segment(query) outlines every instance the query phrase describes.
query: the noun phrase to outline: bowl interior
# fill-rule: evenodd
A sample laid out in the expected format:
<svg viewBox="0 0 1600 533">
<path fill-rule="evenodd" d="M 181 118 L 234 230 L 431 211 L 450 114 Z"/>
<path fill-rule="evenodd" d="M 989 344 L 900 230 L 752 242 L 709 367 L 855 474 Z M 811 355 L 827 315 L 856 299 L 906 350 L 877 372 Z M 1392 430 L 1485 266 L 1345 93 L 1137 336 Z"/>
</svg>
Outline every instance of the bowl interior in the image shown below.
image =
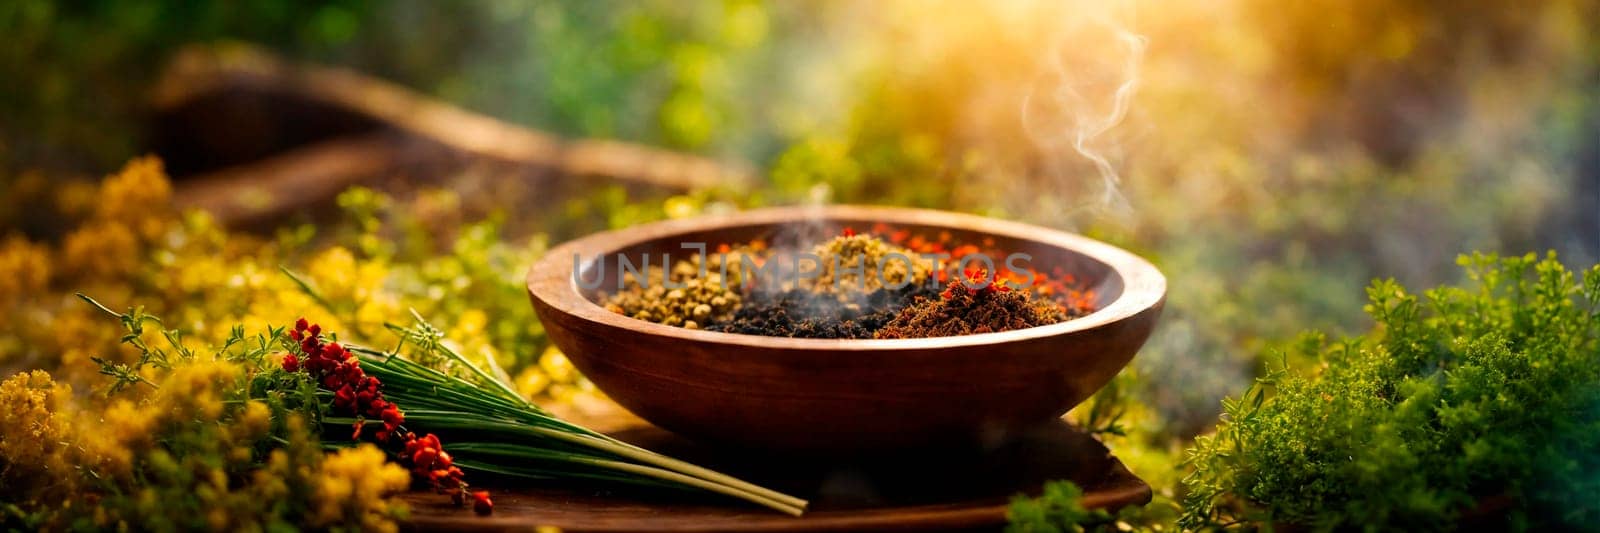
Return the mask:
<svg viewBox="0 0 1600 533">
<path fill-rule="evenodd" d="M 595 289 L 576 288 L 589 302 L 598 305 L 607 294 L 616 292 L 620 286 L 621 269 L 617 258 L 619 254 L 636 267 L 647 263 L 653 266 L 669 265 L 699 254 L 696 244 L 703 244 L 712 252 L 720 244 L 737 244 L 764 238 L 772 248 L 807 250 L 811 244 L 822 242 L 842 232 L 846 228 L 869 229 L 884 221 L 831 216 L 823 218 L 787 223 L 754 223 L 725 226 L 712 229 L 693 229 L 625 244 L 594 257 L 579 258 L 579 276 L 590 286 L 598 276 L 600 283 Z M 950 245 L 973 244 L 997 250 L 1001 255 L 992 258 L 997 269 L 1005 269 L 1005 254 L 1024 253 L 1031 257 L 1018 264 L 1050 275 L 1057 268 L 1074 277 L 1076 288 L 1093 290 L 1096 309 L 1103 309 L 1121 296 L 1124 290 L 1124 281 L 1110 265 L 1076 250 L 1020 236 L 991 233 L 967 228 L 925 224 L 890 224 L 886 225 L 890 231 L 909 230 L 912 235 L 921 235 L 931 239 L 947 232 Z"/>
</svg>

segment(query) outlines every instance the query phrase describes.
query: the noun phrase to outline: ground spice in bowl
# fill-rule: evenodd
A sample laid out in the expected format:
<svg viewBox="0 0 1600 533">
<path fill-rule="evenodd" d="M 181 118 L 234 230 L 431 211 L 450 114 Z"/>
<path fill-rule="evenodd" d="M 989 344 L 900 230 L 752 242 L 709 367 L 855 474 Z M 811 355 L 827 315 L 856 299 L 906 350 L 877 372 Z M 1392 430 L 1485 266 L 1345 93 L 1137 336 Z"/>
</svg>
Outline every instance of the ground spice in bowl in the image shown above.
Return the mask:
<svg viewBox="0 0 1600 533">
<path fill-rule="evenodd" d="M 1057 323 L 1077 317 L 1068 310 L 1053 302 L 1033 299 L 1030 292 L 1025 290 L 1012 290 L 1000 283 L 991 283 L 980 288 L 971 287 L 958 280 L 951 280 L 936 298 L 922 297 L 904 308 L 891 320 L 874 334 L 875 339 L 893 339 L 940 337 L 1015 330 Z M 976 286 L 985 276 L 981 274 L 969 277 Z"/>
<path fill-rule="evenodd" d="M 819 260 L 817 277 L 801 279 L 800 286 L 817 293 L 833 295 L 840 302 L 848 306 L 858 306 L 862 293 L 871 294 L 885 289 L 885 285 L 898 286 L 908 282 L 915 286 L 925 283 L 932 269 L 930 263 L 919 261 L 902 261 L 890 260 L 892 253 L 907 258 L 917 258 L 916 252 L 889 243 L 875 236 L 864 234 L 851 234 L 834 238 L 813 248 L 812 252 Z"/>
<path fill-rule="evenodd" d="M 788 264 L 782 250 L 768 249 L 764 240 L 718 246 L 716 253 L 676 261 L 670 269 L 648 268 L 645 281 L 630 273 L 623 276 L 624 290 L 600 298 L 605 309 L 634 318 L 674 326 L 720 332 L 795 338 L 870 339 L 924 338 L 1011 330 L 1052 324 L 1085 315 L 1093 310 L 1094 293 L 1078 289 L 1071 276 L 1057 270 L 1052 277 L 1033 271 L 989 277 L 985 271 L 954 272 L 962 257 L 972 254 L 997 252 L 971 244 L 952 245 L 948 232 L 933 238 L 877 227 L 872 233 L 857 233 L 846 228 L 843 234 L 813 245 L 785 244 L 795 250 L 803 250 L 810 256 Z M 947 253 L 950 257 L 938 269 L 921 254 Z M 674 281 L 674 287 L 663 286 L 662 279 Z"/>
<path fill-rule="evenodd" d="M 897 316 L 904 306 L 919 299 L 937 297 L 938 291 L 919 284 L 897 290 L 882 288 L 847 303 L 834 298 L 820 299 L 810 292 L 796 289 L 775 294 L 766 292 L 755 292 L 729 321 L 707 327 L 711 331 L 785 337 L 812 338 L 868 339 Z"/>
<path fill-rule="evenodd" d="M 701 255 L 675 262 L 670 273 L 675 288 L 669 288 L 662 281 L 670 275 L 661 268 L 653 266 L 646 269 L 647 281 L 643 282 L 631 273 L 624 275 L 625 290 L 602 299 L 607 310 L 642 320 L 697 330 L 709 323 L 729 320 L 744 299 L 739 289 L 744 278 L 740 256 L 756 254 L 756 248 L 747 245 L 737 250 L 724 250 L 706 257 L 705 277 L 701 278 Z M 721 269 L 723 259 L 727 261 L 728 269 Z"/>
</svg>

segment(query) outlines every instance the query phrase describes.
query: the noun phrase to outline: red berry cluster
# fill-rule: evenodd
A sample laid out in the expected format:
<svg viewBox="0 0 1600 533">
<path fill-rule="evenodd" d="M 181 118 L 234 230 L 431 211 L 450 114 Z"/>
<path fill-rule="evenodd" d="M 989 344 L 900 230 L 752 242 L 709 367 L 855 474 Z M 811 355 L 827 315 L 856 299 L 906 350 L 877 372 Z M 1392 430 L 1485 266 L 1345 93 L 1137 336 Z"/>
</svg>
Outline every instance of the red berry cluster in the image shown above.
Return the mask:
<svg viewBox="0 0 1600 533">
<path fill-rule="evenodd" d="M 405 447 L 401 456 L 411 462 L 413 475 L 419 478 L 425 479 L 441 493 L 450 495 L 457 505 L 464 505 L 466 494 L 462 470 L 453 464 L 453 459 L 448 452 L 444 451 L 437 436 L 431 433 L 420 438 L 411 432 L 406 432 L 404 437 Z M 481 514 L 487 514 L 493 508 L 487 491 L 472 492 L 475 510 Z"/>
<path fill-rule="evenodd" d="M 325 388 L 334 392 L 333 407 L 338 410 L 354 414 L 358 417 L 352 438 L 358 440 L 367 417 L 382 421 L 383 426 L 375 435 L 379 442 L 387 442 L 405 420 L 397 406 L 385 400 L 381 391 L 381 383 L 376 377 L 366 376 L 360 365 L 360 360 L 337 343 L 323 341 L 320 337 L 321 329 L 319 325 L 309 324 L 305 318 L 299 318 L 289 336 L 299 343 L 306 360 L 302 363 L 294 354 L 286 355 L 283 362 L 284 369 L 292 372 L 302 367 Z"/>
<path fill-rule="evenodd" d="M 285 372 L 305 371 L 324 388 L 334 392 L 332 408 L 340 412 L 354 414 L 357 418 L 352 439 L 359 440 L 367 417 L 382 421 L 383 426 L 374 435 L 379 442 L 386 443 L 397 436 L 405 443 L 401 461 L 410 461 L 414 477 L 427 480 L 440 493 L 449 494 L 458 505 L 465 504 L 466 486 L 463 473 L 433 434 L 420 437 L 401 426 L 405 419 L 398 407 L 384 398 L 379 378 L 365 375 L 359 359 L 337 343 L 323 341 L 320 326 L 299 318 L 289 336 L 298 342 L 303 361 L 293 353 L 285 354 L 282 363 Z M 486 515 L 493 509 L 487 490 L 472 493 L 475 511 Z"/>
</svg>

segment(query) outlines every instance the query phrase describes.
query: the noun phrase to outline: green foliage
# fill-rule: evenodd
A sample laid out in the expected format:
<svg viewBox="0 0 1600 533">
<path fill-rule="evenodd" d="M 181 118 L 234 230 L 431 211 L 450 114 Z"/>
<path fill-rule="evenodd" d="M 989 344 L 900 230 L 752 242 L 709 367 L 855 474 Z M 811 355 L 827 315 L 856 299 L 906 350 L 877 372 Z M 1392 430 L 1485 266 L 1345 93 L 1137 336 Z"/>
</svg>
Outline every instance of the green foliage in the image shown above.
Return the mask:
<svg viewBox="0 0 1600 533">
<path fill-rule="evenodd" d="M 1013 499 L 1007 514 L 1009 524 L 1006 530 L 1010 533 L 1043 533 L 1093 531 L 1112 520 L 1110 514 L 1101 509 L 1088 509 L 1082 505 L 1082 490 L 1075 484 L 1069 481 L 1057 481 L 1046 484 L 1042 495 L 1037 500 L 1019 496 Z"/>
<path fill-rule="evenodd" d="M 768 154 L 780 148 L 781 139 L 769 125 L 772 99 L 800 84 L 789 82 L 794 44 L 783 44 L 813 17 L 811 9 L 780 8 L 790 24 L 772 24 L 775 8 L 761 1 L 735 0 L 690 3 L 654 1 L 460 3 L 408 0 L 395 2 L 271 0 L 241 4 L 168 0 L 141 2 L 20 0 L 0 5 L 0 30 L 6 31 L 8 47 L 0 51 L 0 67 L 14 83 L 0 84 L 0 112 L 9 119 L 0 125 L 0 167 L 30 168 L 47 162 L 83 170 L 104 169 L 141 151 L 142 120 L 152 88 L 174 52 L 185 45 L 240 41 L 265 46 L 294 59 L 349 65 L 507 120 L 567 135 L 619 138 L 691 150 Z"/>
<path fill-rule="evenodd" d="M 1224 402 L 1225 416 L 1215 435 L 1198 438 L 1188 458 L 1194 472 L 1183 482 L 1188 492 L 1182 526 L 1198 528 L 1230 520 L 1298 524 L 1322 530 L 1358 527 L 1445 531 L 1468 519 L 1478 524 L 1521 529 L 1534 526 L 1591 527 L 1600 519 L 1600 505 L 1593 497 L 1600 487 L 1600 343 L 1600 265 L 1589 270 L 1580 282 L 1552 256 L 1499 258 L 1481 254 L 1461 258 L 1471 283 L 1434 289 L 1418 298 L 1392 280 L 1373 283 L 1367 312 L 1378 322 L 1371 334 L 1335 343 L 1310 334 L 1294 349 L 1321 362 L 1314 369 L 1275 369 L 1244 394 Z"/>
<path fill-rule="evenodd" d="M 542 233 L 514 241 L 504 229 L 502 213 L 493 213 L 485 220 L 470 223 L 431 221 L 414 205 L 398 204 L 388 195 L 358 186 L 339 195 L 338 201 L 348 221 L 335 229 L 334 241 L 359 250 L 363 256 L 387 264 L 391 277 L 387 286 L 404 299 L 434 315 L 459 318 L 471 314 L 482 318 L 481 325 L 495 358 L 487 366 L 519 369 L 532 365 L 546 344 L 544 331 L 528 302 L 524 280 L 526 269 L 546 251 L 548 238 Z M 452 192 L 430 192 L 436 202 L 454 206 L 459 201 Z M 328 310 L 348 315 L 353 314 L 352 302 L 335 302 Z"/>
<path fill-rule="evenodd" d="M 281 2 L 217 3 L 170 0 L 131 3 L 114 1 L 58 2 L 50 0 L 19 0 L 0 3 L 0 29 L 6 33 L 7 46 L 0 50 L 0 71 L 7 72 L 7 83 L 0 83 L 0 113 L 9 118 L 0 127 L 0 148 L 8 148 L 23 161 L 90 159 L 100 169 L 136 154 L 142 109 L 169 53 L 183 44 L 230 39 L 247 40 L 294 51 L 320 51 L 336 47 L 352 39 L 353 25 L 366 18 L 372 6 L 364 0 L 340 0 L 325 2 Z M 83 161 L 74 161 L 72 165 L 84 168 Z M 0 164 L 11 162 L 0 157 Z"/>
<path fill-rule="evenodd" d="M 1154 502 L 1144 506 L 1128 506 L 1113 513 L 1103 509 L 1089 509 L 1082 502 L 1083 492 L 1076 484 L 1065 480 L 1048 482 L 1039 498 L 1030 498 L 1020 495 L 1013 498 L 1007 513 L 1008 524 L 1006 529 L 1007 533 L 1036 533 L 1158 531 L 1169 529 L 1176 518 L 1177 508 L 1170 500 L 1158 497 Z"/>
</svg>

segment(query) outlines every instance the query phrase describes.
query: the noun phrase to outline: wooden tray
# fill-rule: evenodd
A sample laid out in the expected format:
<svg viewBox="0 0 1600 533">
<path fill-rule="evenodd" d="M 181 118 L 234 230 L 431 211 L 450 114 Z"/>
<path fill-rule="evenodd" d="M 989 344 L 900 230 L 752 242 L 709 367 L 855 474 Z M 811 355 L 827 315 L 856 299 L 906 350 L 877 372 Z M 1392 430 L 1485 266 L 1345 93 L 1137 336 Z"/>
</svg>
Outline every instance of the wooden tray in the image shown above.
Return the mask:
<svg viewBox="0 0 1600 533">
<path fill-rule="evenodd" d="M 849 460 L 800 460 L 748 450 L 720 450 L 698 445 L 629 417 L 607 424 L 591 424 L 621 439 L 811 500 L 811 510 L 799 519 L 730 499 L 670 492 L 481 484 L 493 490 L 494 513 L 484 518 L 451 504 L 441 496 L 421 491 L 406 495 L 413 511 L 408 528 L 424 530 L 528 531 L 538 526 L 554 526 L 566 531 L 905 531 L 996 529 L 1004 523 L 1008 498 L 1021 492 L 1036 494 L 1045 480 L 1072 479 L 1085 490 L 1085 505 L 1108 509 L 1148 502 L 1152 492 L 1097 440 L 1062 421 L 1030 431 L 990 450 L 911 450 L 894 456 Z"/>
</svg>

